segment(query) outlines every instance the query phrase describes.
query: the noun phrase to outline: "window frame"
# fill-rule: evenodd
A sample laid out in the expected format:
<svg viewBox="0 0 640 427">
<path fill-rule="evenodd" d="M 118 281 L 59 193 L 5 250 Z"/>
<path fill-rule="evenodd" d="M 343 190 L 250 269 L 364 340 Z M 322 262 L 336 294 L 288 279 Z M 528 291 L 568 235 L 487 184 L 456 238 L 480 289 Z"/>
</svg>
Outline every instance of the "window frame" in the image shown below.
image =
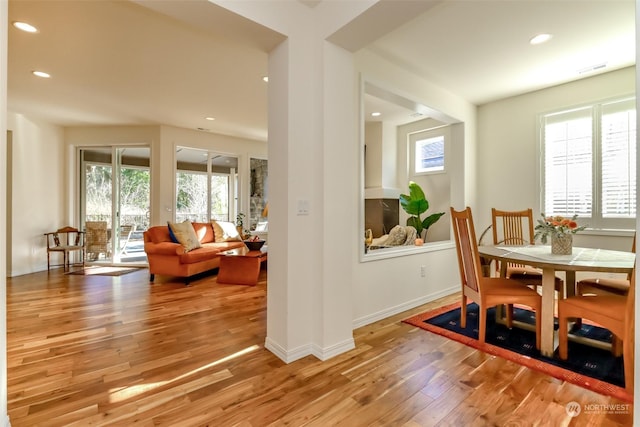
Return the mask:
<svg viewBox="0 0 640 427">
<path fill-rule="evenodd" d="M 603 218 L 603 200 L 602 181 L 603 177 L 602 150 L 603 137 L 602 132 L 602 122 L 604 106 L 620 102 L 630 101 L 635 109 L 636 103 L 635 93 L 628 95 L 604 99 L 588 103 L 571 106 L 542 113 L 538 115 L 539 168 L 540 176 L 540 212 L 546 214 L 571 215 L 573 212 L 545 212 L 546 206 L 546 150 L 545 143 L 547 118 L 555 115 L 566 114 L 587 109 L 591 109 L 591 178 L 592 182 L 591 189 L 591 216 L 579 215 L 578 221 L 588 226 L 588 230 L 635 230 L 637 211 L 635 217 L 621 218 Z M 637 174 L 633 173 L 631 177 L 632 181 Z"/>
<path fill-rule="evenodd" d="M 198 222 L 208 222 L 214 218 L 213 205 L 213 176 L 220 176 L 225 177 L 227 181 L 227 212 L 215 217 L 215 220 L 233 222 L 233 218 L 237 216 L 238 208 L 238 168 L 234 166 L 230 168 L 228 173 L 214 170 L 213 157 L 217 157 L 221 156 L 238 159 L 238 166 L 240 162 L 240 155 L 231 153 L 222 153 L 218 151 L 214 151 L 204 148 L 176 145 L 174 155 L 176 156 L 174 160 L 175 167 L 174 180 L 174 220 L 178 221 L 186 219 Z M 179 174 L 198 176 L 204 176 L 206 184 L 202 192 L 206 197 L 205 205 L 207 212 L 197 213 L 195 218 L 189 218 L 184 216 L 192 213 L 186 213 L 179 212 L 178 205 L 179 187 L 178 189 Z M 203 162 L 199 163 L 193 159 L 187 160 L 180 160 L 177 155 L 183 150 L 188 150 L 192 154 L 206 156 L 206 165 L 200 166 Z M 196 166 L 194 169 L 188 166 Z"/>
<path fill-rule="evenodd" d="M 408 134 L 409 150 L 409 170 L 412 177 L 447 173 L 449 152 L 450 134 L 450 125 L 445 125 L 432 128 L 422 129 Z M 437 169 L 420 171 L 416 170 L 416 158 L 417 146 L 419 142 L 432 139 L 441 138 L 443 139 L 443 165 L 441 169 Z"/>
</svg>

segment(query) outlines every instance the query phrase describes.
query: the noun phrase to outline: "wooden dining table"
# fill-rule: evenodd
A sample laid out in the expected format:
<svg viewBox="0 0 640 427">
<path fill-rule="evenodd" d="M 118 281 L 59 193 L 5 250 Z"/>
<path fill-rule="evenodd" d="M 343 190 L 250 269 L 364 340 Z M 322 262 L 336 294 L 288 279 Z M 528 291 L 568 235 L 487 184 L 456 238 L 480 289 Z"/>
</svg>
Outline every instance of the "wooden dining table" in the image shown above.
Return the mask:
<svg viewBox="0 0 640 427">
<path fill-rule="evenodd" d="M 512 263 L 532 266 L 542 270 L 542 289 L 541 330 L 541 354 L 548 357 L 552 357 L 554 353 L 554 328 L 555 280 L 556 272 L 561 271 L 565 272 L 565 291 L 567 297 L 575 294 L 575 284 L 576 272 L 581 271 L 630 274 L 634 267 L 636 254 L 629 252 L 589 248 L 574 247 L 571 255 L 552 255 L 550 246 L 544 245 L 512 246 L 496 245 L 494 246 L 478 246 L 481 257 L 499 262 L 501 267 L 501 277 L 505 276 L 507 263 Z M 565 298 L 563 294 L 558 298 Z"/>
</svg>

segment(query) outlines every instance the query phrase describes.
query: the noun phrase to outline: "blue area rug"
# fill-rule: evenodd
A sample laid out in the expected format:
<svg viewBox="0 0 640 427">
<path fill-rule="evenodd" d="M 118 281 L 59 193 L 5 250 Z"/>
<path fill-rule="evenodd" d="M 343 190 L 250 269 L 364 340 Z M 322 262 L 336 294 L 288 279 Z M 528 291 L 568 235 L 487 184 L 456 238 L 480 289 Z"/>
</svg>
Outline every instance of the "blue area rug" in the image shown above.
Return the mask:
<svg viewBox="0 0 640 427">
<path fill-rule="evenodd" d="M 632 397 L 624 389 L 623 357 L 614 357 L 610 350 L 600 349 L 571 341 L 569 343 L 569 359 L 565 361 L 560 360 L 556 351 L 553 358 L 542 356 L 535 346 L 535 332 L 515 327 L 511 330 L 501 323 L 496 323 L 495 308 L 488 309 L 486 343 L 479 343 L 478 338 L 479 307 L 473 302 L 467 308 L 467 328 L 460 328 L 460 309 L 458 304 L 415 316 L 404 322 L 458 341 L 487 353 L 496 355 L 586 388 L 627 401 L 632 401 Z M 591 324 L 583 323 L 582 328 L 570 330 L 571 334 L 609 343 L 611 342 L 611 334 L 608 330 Z M 514 320 L 535 325 L 534 312 L 516 307 L 514 311 Z"/>
</svg>

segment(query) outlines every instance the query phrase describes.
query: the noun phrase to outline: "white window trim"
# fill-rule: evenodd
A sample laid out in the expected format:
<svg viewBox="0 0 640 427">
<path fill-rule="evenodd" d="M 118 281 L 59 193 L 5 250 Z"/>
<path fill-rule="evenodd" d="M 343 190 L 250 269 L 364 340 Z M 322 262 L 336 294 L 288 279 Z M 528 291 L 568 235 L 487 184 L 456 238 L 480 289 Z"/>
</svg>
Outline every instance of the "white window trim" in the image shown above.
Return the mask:
<svg viewBox="0 0 640 427">
<path fill-rule="evenodd" d="M 446 125 L 433 128 L 425 129 L 409 133 L 407 136 L 409 148 L 409 172 L 412 177 L 447 173 L 450 150 L 449 146 L 450 142 L 450 125 Z M 441 135 L 444 139 L 444 163 L 443 168 L 438 170 L 417 172 L 415 167 L 416 161 L 416 141 L 440 137 Z"/>
<path fill-rule="evenodd" d="M 602 105 L 636 98 L 635 93 L 611 98 L 603 99 L 588 103 L 569 106 L 540 113 L 537 119 L 537 129 L 539 161 L 538 167 L 539 175 L 539 190 L 540 212 L 545 213 L 545 193 L 545 133 L 545 117 L 550 115 L 588 108 L 592 109 L 592 132 L 593 156 L 595 160 L 595 166 L 592 171 L 594 191 L 593 198 L 593 212 L 598 216 L 586 218 L 581 222 L 588 226 L 587 230 L 598 234 L 602 232 L 608 235 L 612 232 L 625 232 L 629 230 L 634 230 L 638 214 L 636 211 L 636 218 L 615 219 L 611 218 L 602 218 L 600 206 L 601 202 L 600 185 L 599 179 L 601 166 L 600 162 L 601 155 L 600 150 Z"/>
</svg>

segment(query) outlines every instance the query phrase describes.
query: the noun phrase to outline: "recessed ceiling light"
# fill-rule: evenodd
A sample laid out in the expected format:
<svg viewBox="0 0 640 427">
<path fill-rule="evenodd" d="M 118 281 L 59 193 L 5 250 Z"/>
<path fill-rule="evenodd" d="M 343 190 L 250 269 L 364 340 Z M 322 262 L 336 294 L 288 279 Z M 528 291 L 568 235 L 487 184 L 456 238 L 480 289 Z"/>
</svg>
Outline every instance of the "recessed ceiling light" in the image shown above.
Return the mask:
<svg viewBox="0 0 640 427">
<path fill-rule="evenodd" d="M 552 38 L 552 34 L 539 34 L 530 39 L 530 44 L 535 45 L 540 44 L 546 42 Z"/>
<path fill-rule="evenodd" d="M 263 76 L 262 79 L 264 82 L 268 82 L 269 80 L 268 76 Z"/>
<path fill-rule="evenodd" d="M 16 21 L 12 23 L 14 27 L 23 31 L 31 33 L 35 33 L 38 31 L 37 28 L 27 23 L 18 21 Z"/>
<path fill-rule="evenodd" d="M 47 73 L 42 71 L 36 71 L 38 70 L 31 72 L 36 76 L 44 78 L 50 78 L 51 76 L 51 75 Z"/>
<path fill-rule="evenodd" d="M 381 113 L 379 112 L 372 112 L 371 115 L 373 117 L 377 117 L 381 115 Z"/>
<path fill-rule="evenodd" d="M 212 121 L 216 120 L 215 119 L 214 117 L 205 117 L 205 120 Z"/>
</svg>

